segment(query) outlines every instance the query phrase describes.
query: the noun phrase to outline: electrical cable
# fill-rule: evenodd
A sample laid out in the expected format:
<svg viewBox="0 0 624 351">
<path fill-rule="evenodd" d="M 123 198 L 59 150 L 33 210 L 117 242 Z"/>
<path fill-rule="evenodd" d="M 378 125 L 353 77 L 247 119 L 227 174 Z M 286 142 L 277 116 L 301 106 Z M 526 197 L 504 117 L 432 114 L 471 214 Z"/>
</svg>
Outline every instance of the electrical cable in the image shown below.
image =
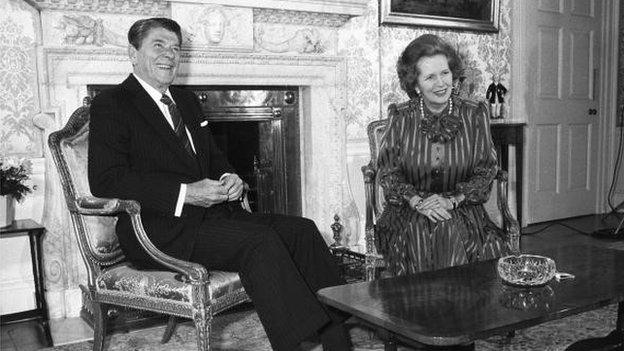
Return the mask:
<svg viewBox="0 0 624 351">
<path fill-rule="evenodd" d="M 534 235 L 540 233 L 556 224 L 557 224 L 557 222 L 553 222 L 547 225 L 546 225 L 540 229 L 537 230 L 532 232 L 523 232 L 521 228 L 521 234 L 522 236 L 529 235 Z"/>
<path fill-rule="evenodd" d="M 611 213 L 616 213 L 618 208 L 621 204 L 615 207 L 612 202 L 612 198 L 615 190 L 615 186 L 619 175 L 619 171 L 621 166 L 621 158 L 624 147 L 624 126 L 620 126 L 620 131 L 618 147 L 615 166 L 614 167 L 612 181 L 608 192 L 607 197 L 608 204 L 611 209 Z M 622 106 L 620 120 L 624 122 L 624 106 Z"/>
<path fill-rule="evenodd" d="M 591 235 L 591 233 L 585 232 L 567 224 L 557 221 L 550 223 L 539 229 L 532 232 L 522 232 L 521 234 L 522 236 L 527 235 L 534 235 L 544 231 L 545 230 L 555 225 L 560 225 L 567 228 L 571 229 L 579 233 L 586 235 Z"/>
<path fill-rule="evenodd" d="M 591 235 L 591 233 L 585 232 L 574 227 L 570 225 L 563 223 L 556 223 L 558 224 L 565 227 L 573 230 L 581 234 L 586 235 Z"/>
</svg>

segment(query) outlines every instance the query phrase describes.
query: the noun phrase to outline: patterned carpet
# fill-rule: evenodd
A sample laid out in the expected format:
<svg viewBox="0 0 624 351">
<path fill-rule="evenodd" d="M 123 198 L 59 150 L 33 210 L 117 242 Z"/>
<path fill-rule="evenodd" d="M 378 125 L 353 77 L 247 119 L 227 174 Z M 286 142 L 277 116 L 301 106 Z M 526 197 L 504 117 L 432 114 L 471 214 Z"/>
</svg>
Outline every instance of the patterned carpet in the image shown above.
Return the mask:
<svg viewBox="0 0 624 351">
<path fill-rule="evenodd" d="M 514 351 L 518 350 L 561 351 L 575 341 L 591 337 L 604 336 L 615 328 L 615 324 L 617 305 L 612 305 L 605 308 L 546 323 L 539 326 L 517 331 L 515 338 L 496 337 L 476 342 L 476 351 Z M 271 347 L 256 314 L 253 310 L 244 310 L 220 315 L 215 318 L 211 338 L 212 349 L 216 351 L 226 350 L 231 351 L 270 351 Z M 106 350 L 111 351 L 143 350 L 160 351 L 196 350 L 195 330 L 191 323 L 187 322 L 179 325 L 171 341 L 165 345 L 158 343 L 165 327 L 152 328 L 144 330 L 111 335 L 107 340 Z M 356 351 L 383 350 L 383 343 L 362 327 L 352 323 L 350 331 Z M 83 342 L 44 349 L 48 351 L 87 351 L 92 349 L 92 342 Z M 321 351 L 323 347 L 309 343 L 306 351 Z M 410 350 L 412 349 L 399 346 L 399 350 Z"/>
</svg>

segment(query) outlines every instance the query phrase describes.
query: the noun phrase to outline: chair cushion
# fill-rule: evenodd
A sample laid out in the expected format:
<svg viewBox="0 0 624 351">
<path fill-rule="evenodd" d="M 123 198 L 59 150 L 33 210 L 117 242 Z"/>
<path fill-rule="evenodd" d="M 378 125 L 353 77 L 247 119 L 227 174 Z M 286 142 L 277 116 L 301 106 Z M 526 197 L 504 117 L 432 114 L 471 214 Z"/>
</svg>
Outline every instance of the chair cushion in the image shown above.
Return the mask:
<svg viewBox="0 0 624 351">
<path fill-rule="evenodd" d="M 137 269 L 127 262 L 113 267 L 105 271 L 96 280 L 96 285 L 99 290 L 108 290 L 132 293 L 140 296 L 165 299 L 183 302 L 190 302 L 192 294 L 191 284 L 180 281 L 180 274 L 172 271 L 144 270 Z M 243 288 L 237 273 L 217 271 L 210 271 L 210 283 L 208 289 L 208 296 L 211 301 L 232 292 Z"/>
</svg>

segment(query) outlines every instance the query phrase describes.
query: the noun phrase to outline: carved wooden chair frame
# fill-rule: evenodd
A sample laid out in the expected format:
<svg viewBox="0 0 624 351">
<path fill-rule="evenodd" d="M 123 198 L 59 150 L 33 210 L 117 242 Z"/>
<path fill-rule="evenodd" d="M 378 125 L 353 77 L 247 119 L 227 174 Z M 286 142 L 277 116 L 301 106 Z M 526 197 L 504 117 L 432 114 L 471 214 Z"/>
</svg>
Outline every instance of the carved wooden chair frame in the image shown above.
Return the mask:
<svg viewBox="0 0 624 351">
<path fill-rule="evenodd" d="M 162 252 L 153 245 L 141 222 L 141 207 L 137 201 L 129 200 L 98 198 L 91 196 L 86 180 L 87 174 L 87 143 L 89 128 L 89 106 L 82 106 L 72 114 L 64 128 L 51 134 L 48 141 L 60 178 L 66 202 L 79 248 L 87 269 L 87 283 L 80 288 L 93 306 L 94 322 L 94 341 L 93 350 L 102 350 L 106 329 L 105 316 L 109 304 L 166 314 L 171 316 L 162 342 L 168 342 L 174 330 L 177 316 L 192 319 L 196 328 L 198 350 L 208 351 L 212 318 L 216 313 L 249 300 L 243 288 L 238 273 L 210 271 L 198 264 L 177 259 Z M 119 247 L 115 232 L 116 215 L 124 212 L 128 214 L 138 240 L 149 255 L 158 263 L 170 270 L 154 271 L 137 269 L 128 263 Z M 184 298 L 166 292 L 158 296 L 149 295 L 144 292 L 131 291 L 104 286 L 101 279 L 108 271 L 121 268 L 135 277 L 145 277 L 149 274 L 165 279 L 167 283 L 158 286 L 165 289 L 172 282 L 177 285 L 178 291 L 183 291 Z M 93 242 L 97 237 L 93 230 L 107 231 L 108 241 L 102 245 Z M 83 157 L 82 162 L 75 162 L 68 153 L 73 153 Z M 94 226 L 93 217 L 98 218 L 100 226 Z M 124 282 L 115 281 L 120 285 Z"/>
</svg>

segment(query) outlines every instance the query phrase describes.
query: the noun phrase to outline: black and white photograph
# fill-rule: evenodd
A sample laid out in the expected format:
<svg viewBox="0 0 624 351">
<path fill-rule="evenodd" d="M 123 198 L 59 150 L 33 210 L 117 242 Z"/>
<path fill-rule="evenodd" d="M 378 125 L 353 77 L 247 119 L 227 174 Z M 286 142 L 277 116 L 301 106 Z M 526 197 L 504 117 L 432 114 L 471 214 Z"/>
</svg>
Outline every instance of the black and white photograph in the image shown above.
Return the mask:
<svg viewBox="0 0 624 351">
<path fill-rule="evenodd" d="M 617 0 L 0 0 L 0 351 L 623 351 L 624 344 L 624 5 Z"/>
</svg>

